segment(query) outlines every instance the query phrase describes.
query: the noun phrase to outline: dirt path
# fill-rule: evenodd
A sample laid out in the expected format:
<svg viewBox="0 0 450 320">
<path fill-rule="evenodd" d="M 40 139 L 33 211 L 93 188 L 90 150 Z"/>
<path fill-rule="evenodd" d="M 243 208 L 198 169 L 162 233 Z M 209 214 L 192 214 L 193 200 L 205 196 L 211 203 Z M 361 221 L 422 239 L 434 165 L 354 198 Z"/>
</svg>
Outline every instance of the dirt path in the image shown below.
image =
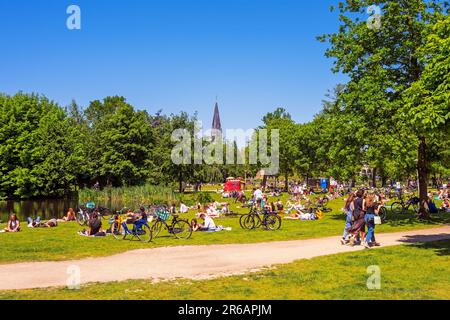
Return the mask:
<svg viewBox="0 0 450 320">
<path fill-rule="evenodd" d="M 246 244 L 173 247 L 137 250 L 102 258 L 94 258 L 75 261 L 22 263 L 5 265 L 0 265 L 0 290 L 41 288 L 59 286 L 66 286 L 68 277 L 68 267 L 75 266 L 80 268 L 81 283 L 121 281 L 133 279 L 148 279 L 161 280 L 178 278 L 195 279 L 206 279 L 221 276 L 240 274 L 277 264 L 289 263 L 301 259 L 306 259 L 326 255 L 364 250 L 362 247 L 348 247 L 339 245 L 337 237 L 294 241 Z M 384 247 L 407 243 L 426 242 L 450 239 L 450 225 L 439 228 L 377 235 L 377 239 Z"/>
</svg>

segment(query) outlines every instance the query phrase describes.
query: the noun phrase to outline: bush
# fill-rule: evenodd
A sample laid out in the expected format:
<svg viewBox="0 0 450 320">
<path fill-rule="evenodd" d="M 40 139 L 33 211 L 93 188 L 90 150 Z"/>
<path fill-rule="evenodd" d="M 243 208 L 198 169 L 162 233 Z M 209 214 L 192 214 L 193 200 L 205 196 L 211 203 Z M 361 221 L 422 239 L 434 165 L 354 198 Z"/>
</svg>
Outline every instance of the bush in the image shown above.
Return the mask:
<svg viewBox="0 0 450 320">
<path fill-rule="evenodd" d="M 209 203 L 213 202 L 213 199 L 210 193 L 206 192 L 200 192 L 197 197 L 197 201 L 202 204 Z"/>
</svg>

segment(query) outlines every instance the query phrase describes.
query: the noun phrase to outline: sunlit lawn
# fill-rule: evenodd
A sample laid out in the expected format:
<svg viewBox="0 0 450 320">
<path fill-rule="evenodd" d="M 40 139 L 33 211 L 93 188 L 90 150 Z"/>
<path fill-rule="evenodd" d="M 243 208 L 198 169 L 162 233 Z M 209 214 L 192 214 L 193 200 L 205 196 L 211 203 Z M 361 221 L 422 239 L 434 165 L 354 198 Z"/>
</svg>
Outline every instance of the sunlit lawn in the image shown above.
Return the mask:
<svg viewBox="0 0 450 320">
<path fill-rule="evenodd" d="M 162 247 L 163 246 L 248 243 L 305 239 L 340 235 L 343 231 L 345 216 L 341 211 L 343 199 L 331 201 L 329 205 L 333 212 L 327 213 L 324 219 L 319 221 L 299 221 L 283 220 L 282 229 L 274 232 L 262 230 L 246 231 L 241 229 L 238 217 L 231 218 L 217 219 L 216 224 L 228 227 L 232 227 L 232 231 L 225 231 L 217 233 L 194 233 L 191 239 L 186 241 L 177 240 L 164 231 L 162 235 L 149 244 L 143 244 L 137 241 L 119 241 L 110 236 L 103 238 L 88 238 L 77 235 L 78 231 L 82 229 L 77 223 L 61 223 L 57 228 L 49 229 L 29 229 L 23 224 L 23 231 L 16 234 L 0 233 L 1 248 L 0 253 L 0 263 L 9 263 L 26 261 L 66 260 L 110 255 L 134 249 Z M 393 217 L 387 222 L 381 226 L 377 227 L 377 232 L 392 232 L 433 227 L 450 222 L 450 214 L 446 214 L 439 217 L 435 217 L 429 222 L 418 221 L 413 214 L 404 214 Z M 246 213 L 248 209 L 237 208 L 233 203 L 231 207 L 235 212 Z M 185 217 L 191 219 L 196 215 L 193 210 Z M 224 199 L 220 199 L 220 195 L 213 193 L 213 197 L 221 201 L 227 201 Z M 281 200 L 286 201 L 288 196 L 284 195 Z M 104 221 L 106 228 L 108 221 Z"/>
<path fill-rule="evenodd" d="M 419 300 L 432 299 L 450 299 L 450 258 L 450 241 L 441 241 L 434 243 L 407 245 L 362 251 L 352 253 L 320 257 L 309 260 L 303 260 L 251 274 L 205 281 L 180 280 L 168 282 L 153 283 L 147 280 L 118 282 L 86 285 L 75 291 L 62 288 L 0 292 L 0 299 L 124 299 L 143 299 L 162 300 L 169 299 L 182 300 L 189 299 L 222 300 L 245 299 L 267 300 L 336 299 L 415 299 Z M 381 273 L 381 290 L 368 290 L 367 283 L 369 276 L 366 269 L 370 266 L 379 266 Z"/>
</svg>

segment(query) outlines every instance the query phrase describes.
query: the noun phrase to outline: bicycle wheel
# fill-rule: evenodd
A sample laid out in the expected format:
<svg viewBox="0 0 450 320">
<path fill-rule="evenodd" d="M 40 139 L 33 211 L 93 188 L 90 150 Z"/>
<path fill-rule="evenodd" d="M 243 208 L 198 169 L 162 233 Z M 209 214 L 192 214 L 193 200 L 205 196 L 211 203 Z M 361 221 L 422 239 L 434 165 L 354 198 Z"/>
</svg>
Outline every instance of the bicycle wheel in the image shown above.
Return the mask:
<svg viewBox="0 0 450 320">
<path fill-rule="evenodd" d="M 402 213 L 403 209 L 403 207 L 401 203 L 399 202 L 394 202 L 391 206 L 391 212 L 394 213 Z"/>
<path fill-rule="evenodd" d="M 383 222 L 384 221 L 385 221 L 387 217 L 387 213 L 388 213 L 386 208 L 385 207 L 381 207 L 379 210 L 379 215 Z"/>
<path fill-rule="evenodd" d="M 152 234 L 153 238 L 155 238 L 159 235 L 163 228 L 163 222 L 159 220 L 155 220 L 157 221 L 151 226 Z"/>
<path fill-rule="evenodd" d="M 111 226 L 111 231 L 115 239 L 120 240 L 124 240 L 126 236 L 125 231 L 121 224 L 117 222 L 114 222 Z"/>
<path fill-rule="evenodd" d="M 153 237 L 152 235 L 153 233 L 149 225 L 143 225 L 140 229 L 136 231 L 136 237 L 141 241 L 147 243 L 151 242 Z"/>
<path fill-rule="evenodd" d="M 253 214 L 254 227 L 253 228 L 255 229 L 260 228 L 263 222 L 263 221 L 260 217 L 259 213 L 254 213 L 256 214 Z"/>
<path fill-rule="evenodd" d="M 420 204 L 418 203 L 413 203 L 409 204 L 406 208 L 407 211 L 410 211 L 411 208 L 415 213 L 418 213 L 420 208 Z"/>
<path fill-rule="evenodd" d="M 250 230 L 254 229 L 255 225 L 254 218 L 252 215 L 248 214 L 249 215 L 244 215 L 240 217 L 240 225 L 242 229 L 246 230 Z"/>
<path fill-rule="evenodd" d="M 187 221 L 181 220 L 177 220 L 172 226 L 172 232 L 176 238 L 180 239 L 184 239 L 186 240 L 190 238 L 192 234 L 192 229 L 190 225 Z"/>
<path fill-rule="evenodd" d="M 264 219 L 264 225 L 267 230 L 276 231 L 274 230 L 279 230 L 281 227 L 281 223 L 282 223 L 281 219 L 278 215 L 274 214 L 268 214 Z"/>
<path fill-rule="evenodd" d="M 76 219 L 77 223 L 81 226 L 85 226 L 87 223 L 86 216 L 85 218 L 85 213 L 82 211 L 80 211 L 76 213 Z"/>
</svg>

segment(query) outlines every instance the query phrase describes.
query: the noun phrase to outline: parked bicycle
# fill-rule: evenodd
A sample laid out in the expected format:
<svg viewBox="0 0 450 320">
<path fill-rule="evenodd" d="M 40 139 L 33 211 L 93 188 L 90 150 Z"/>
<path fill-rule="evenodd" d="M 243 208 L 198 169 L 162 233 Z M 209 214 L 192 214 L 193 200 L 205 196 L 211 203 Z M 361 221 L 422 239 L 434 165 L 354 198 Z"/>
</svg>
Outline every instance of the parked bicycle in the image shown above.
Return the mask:
<svg viewBox="0 0 450 320">
<path fill-rule="evenodd" d="M 192 235 L 192 230 L 191 226 L 189 222 L 185 220 L 179 219 L 179 216 L 174 214 L 170 214 L 166 207 L 161 207 L 156 210 L 151 228 L 153 232 L 153 237 L 155 238 L 159 235 L 164 227 L 169 233 L 173 235 L 178 239 L 183 239 L 188 240 Z M 170 218 L 172 215 L 172 220 L 170 224 L 167 222 Z"/>
<path fill-rule="evenodd" d="M 128 228 L 128 224 L 122 217 L 118 212 L 111 225 L 111 232 L 116 239 L 120 240 L 124 240 L 130 236 L 131 240 L 135 238 L 143 242 L 148 243 L 152 241 L 153 237 L 153 233 L 149 224 L 146 219 L 141 219 L 136 221 L 132 221 L 129 225 L 132 226 L 132 229 Z"/>
<path fill-rule="evenodd" d="M 390 208 L 392 213 L 404 213 L 409 212 L 411 208 L 416 214 L 419 210 L 420 204 L 420 200 L 419 198 L 414 196 L 409 199 L 410 200 L 404 201 L 403 195 L 400 195 L 399 200 L 391 204 Z"/>
<path fill-rule="evenodd" d="M 100 207 L 101 206 L 96 207 L 94 203 L 90 202 L 89 202 L 85 205 L 80 207 L 78 211 L 75 216 L 77 223 L 82 226 L 86 226 L 93 215 L 93 214 L 97 214 L 97 216 L 105 220 L 110 218 L 111 216 L 111 212 L 108 208 Z"/>
<path fill-rule="evenodd" d="M 281 218 L 278 214 L 274 213 L 260 212 L 262 211 L 257 210 L 255 206 L 254 206 L 249 213 L 249 214 L 241 216 L 240 221 L 240 225 L 242 229 L 249 230 L 253 230 L 258 228 L 263 227 L 267 230 L 275 231 L 280 229 L 282 224 Z"/>
</svg>

